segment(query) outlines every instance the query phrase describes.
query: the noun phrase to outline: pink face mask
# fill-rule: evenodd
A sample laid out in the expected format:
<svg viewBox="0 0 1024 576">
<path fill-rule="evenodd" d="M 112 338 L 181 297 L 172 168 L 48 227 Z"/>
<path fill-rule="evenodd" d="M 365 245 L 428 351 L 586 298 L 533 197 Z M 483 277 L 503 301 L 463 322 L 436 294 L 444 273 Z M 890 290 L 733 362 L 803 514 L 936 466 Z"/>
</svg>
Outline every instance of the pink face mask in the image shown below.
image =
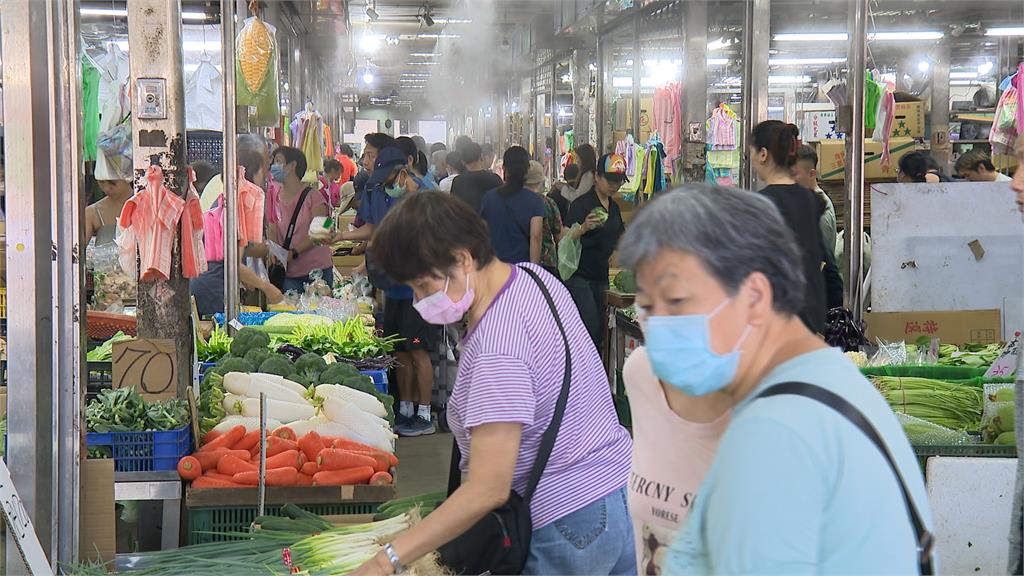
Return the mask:
<svg viewBox="0 0 1024 576">
<path fill-rule="evenodd" d="M 444 289 L 414 303 L 414 307 L 426 322 L 437 325 L 447 325 L 461 321 L 472 305 L 474 298 L 474 291 L 469 286 L 469 276 L 467 275 L 466 283 L 467 289 L 465 294 L 459 302 L 454 302 L 447 294 L 450 278 L 446 278 Z"/>
</svg>

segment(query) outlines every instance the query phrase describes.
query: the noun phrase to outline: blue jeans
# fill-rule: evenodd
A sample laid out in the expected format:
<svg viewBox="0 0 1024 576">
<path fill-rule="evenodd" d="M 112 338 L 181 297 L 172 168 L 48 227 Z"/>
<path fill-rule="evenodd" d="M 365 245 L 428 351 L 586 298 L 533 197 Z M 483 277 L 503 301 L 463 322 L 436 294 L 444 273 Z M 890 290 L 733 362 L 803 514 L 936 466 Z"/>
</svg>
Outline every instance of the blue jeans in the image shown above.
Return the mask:
<svg viewBox="0 0 1024 576">
<path fill-rule="evenodd" d="M 289 276 L 285 278 L 282 290 L 283 293 L 293 290 L 300 294 L 304 293 L 305 285 L 312 282 L 308 274 L 307 276 L 293 278 Z M 321 270 L 322 274 L 322 278 L 333 290 L 333 267 L 329 267 Z"/>
<path fill-rule="evenodd" d="M 633 529 L 627 507 L 625 487 L 542 528 L 533 531 L 528 560 L 523 573 L 530 575 L 580 574 L 593 575 L 637 575 Z"/>
</svg>

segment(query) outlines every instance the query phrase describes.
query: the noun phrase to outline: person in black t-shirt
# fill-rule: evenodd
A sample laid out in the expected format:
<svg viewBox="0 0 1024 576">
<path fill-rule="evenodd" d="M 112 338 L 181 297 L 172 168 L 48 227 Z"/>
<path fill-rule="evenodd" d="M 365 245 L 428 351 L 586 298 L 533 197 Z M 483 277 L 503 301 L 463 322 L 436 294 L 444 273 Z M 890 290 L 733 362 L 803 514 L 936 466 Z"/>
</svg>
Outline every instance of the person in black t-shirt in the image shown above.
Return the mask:
<svg viewBox="0 0 1024 576">
<path fill-rule="evenodd" d="M 470 142 L 463 145 L 461 152 L 467 170 L 454 179 L 452 183 L 451 194 L 469 204 L 475 213 L 479 214 L 484 196 L 489 191 L 501 187 L 504 183 L 499 176 L 485 167 L 482 160 L 482 150 L 479 144 Z"/>
<path fill-rule="evenodd" d="M 580 240 L 582 247 L 579 265 L 574 275 L 567 280 L 566 284 L 580 312 L 581 317 L 599 351 L 603 338 L 600 319 L 605 307 L 605 293 L 609 286 L 609 261 L 625 229 L 619 207 L 613 198 L 626 179 L 626 162 L 619 154 L 607 154 L 600 159 L 594 185 L 590 191 L 573 201 L 569 209 L 566 225 L 581 224 L 575 233 Z M 608 218 L 603 224 L 593 212 L 598 207 L 607 211 Z"/>
<path fill-rule="evenodd" d="M 806 285 L 804 306 L 799 316 L 811 331 L 824 335 L 827 304 L 822 271 L 825 262 L 824 245 L 820 230 L 818 205 L 814 193 L 796 183 L 792 175 L 792 168 L 797 159 L 799 129 L 795 126 L 774 119 L 757 124 L 748 138 L 750 161 L 761 181 L 767 184 L 761 191 L 776 205 L 787 225 L 792 231 L 801 250 Z"/>
</svg>

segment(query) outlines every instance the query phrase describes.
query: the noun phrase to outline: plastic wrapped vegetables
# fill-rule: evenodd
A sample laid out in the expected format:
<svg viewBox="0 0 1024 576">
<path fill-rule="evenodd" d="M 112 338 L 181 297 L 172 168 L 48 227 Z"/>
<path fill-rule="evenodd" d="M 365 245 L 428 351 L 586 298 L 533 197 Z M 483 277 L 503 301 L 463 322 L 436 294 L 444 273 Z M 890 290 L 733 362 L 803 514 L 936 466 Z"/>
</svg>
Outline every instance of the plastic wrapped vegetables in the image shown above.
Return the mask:
<svg viewBox="0 0 1024 576">
<path fill-rule="evenodd" d="M 881 376 L 872 378 L 873 383 L 887 401 L 893 411 L 915 417 L 953 430 L 966 431 L 977 431 L 980 426 L 983 404 L 983 391 L 977 388 L 938 380 L 922 378 Z"/>
</svg>

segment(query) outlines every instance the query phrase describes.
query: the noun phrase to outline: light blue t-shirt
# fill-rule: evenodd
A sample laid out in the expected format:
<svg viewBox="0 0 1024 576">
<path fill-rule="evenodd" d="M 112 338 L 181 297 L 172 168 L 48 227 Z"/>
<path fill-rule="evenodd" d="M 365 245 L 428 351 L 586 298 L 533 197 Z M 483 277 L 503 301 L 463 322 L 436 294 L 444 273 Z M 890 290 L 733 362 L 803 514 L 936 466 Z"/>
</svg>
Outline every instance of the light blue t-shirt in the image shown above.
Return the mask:
<svg viewBox="0 0 1024 576">
<path fill-rule="evenodd" d="M 877 448 L 861 431 L 832 408 L 805 397 L 786 395 L 744 401 L 737 407 L 683 530 L 668 552 L 666 574 L 800 574 L 807 573 L 908 574 L 918 573 L 916 538 L 895 477 Z M 872 423 L 888 446 L 928 527 L 932 522 L 923 476 L 910 445 L 890 407 L 858 369 L 835 348 L 810 352 L 784 363 L 769 374 L 751 397 L 770 385 L 792 381 L 809 383 L 831 390 L 858 408 Z"/>
</svg>

